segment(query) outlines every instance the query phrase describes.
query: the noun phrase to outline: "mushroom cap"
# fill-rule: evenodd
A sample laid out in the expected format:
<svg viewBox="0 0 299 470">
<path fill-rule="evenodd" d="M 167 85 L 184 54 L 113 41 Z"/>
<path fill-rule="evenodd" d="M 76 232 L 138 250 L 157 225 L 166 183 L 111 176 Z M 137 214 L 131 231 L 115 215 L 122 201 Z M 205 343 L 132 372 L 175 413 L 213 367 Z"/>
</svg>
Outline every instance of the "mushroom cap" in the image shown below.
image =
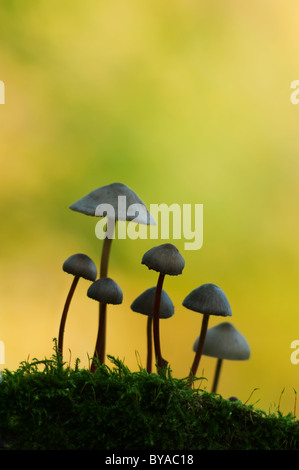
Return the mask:
<svg viewBox="0 0 299 470">
<path fill-rule="evenodd" d="M 155 221 L 147 209 L 144 203 L 135 192 L 122 183 L 113 183 L 94 190 L 71 205 L 69 209 L 91 216 L 103 216 L 104 214 L 103 210 L 99 211 L 98 207 L 102 204 L 108 204 L 112 206 L 115 212 L 115 220 L 123 220 L 132 221 L 132 220 L 145 225 L 155 224 Z M 138 214 L 138 216 L 127 213 L 127 208 L 133 204 L 143 205 L 142 209 Z M 126 196 L 126 202 L 125 207 L 119 207 L 119 203 L 118 196 Z"/>
<path fill-rule="evenodd" d="M 123 299 L 123 295 L 122 291 L 116 282 L 109 278 L 100 278 L 91 284 L 87 292 L 87 296 L 99 302 L 106 304 L 121 304 Z"/>
<path fill-rule="evenodd" d="M 88 256 L 82 253 L 78 253 L 71 256 L 64 262 L 63 267 L 64 271 L 75 276 L 79 276 L 91 281 L 95 280 L 97 276 L 97 269 L 92 259 Z"/>
<path fill-rule="evenodd" d="M 183 306 L 191 310 L 204 314 L 214 315 L 221 316 L 231 316 L 232 314 L 231 308 L 227 298 L 222 289 L 215 285 L 216 284 L 208 283 L 200 286 L 189 293 L 186 297 L 183 302 Z"/>
<path fill-rule="evenodd" d="M 223 322 L 207 330 L 205 341 L 203 348 L 203 354 L 207 356 L 214 357 L 219 359 L 238 360 L 247 360 L 250 356 L 250 348 L 246 339 L 233 325 L 227 322 Z M 198 337 L 194 344 L 193 349 L 195 352 L 199 339 Z"/>
<path fill-rule="evenodd" d="M 135 312 L 143 314 L 148 316 L 153 317 L 154 313 L 155 296 L 156 292 L 156 287 L 151 287 L 145 291 L 136 298 L 131 305 L 131 309 Z M 174 306 L 171 299 L 166 292 L 162 288 L 159 313 L 159 317 L 162 319 L 170 318 L 174 313 Z"/>
<path fill-rule="evenodd" d="M 145 264 L 148 268 L 164 274 L 173 275 L 177 275 L 181 274 L 185 266 L 185 262 L 183 258 L 176 247 L 173 244 L 167 243 L 152 248 L 146 252 L 143 256 L 142 260 L 142 264 Z"/>
</svg>

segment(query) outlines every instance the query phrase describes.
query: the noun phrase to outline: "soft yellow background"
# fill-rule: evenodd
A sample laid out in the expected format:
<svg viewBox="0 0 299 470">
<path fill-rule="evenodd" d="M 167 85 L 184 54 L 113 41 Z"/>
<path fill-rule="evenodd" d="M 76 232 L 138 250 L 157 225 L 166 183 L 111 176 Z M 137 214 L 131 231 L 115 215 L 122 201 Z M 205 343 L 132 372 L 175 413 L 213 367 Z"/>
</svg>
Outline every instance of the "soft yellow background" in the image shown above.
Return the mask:
<svg viewBox="0 0 299 470">
<path fill-rule="evenodd" d="M 174 242 L 186 260 L 185 270 L 180 277 L 166 277 L 164 287 L 175 303 L 175 316 L 161 323 L 162 354 L 169 361 L 176 376 L 186 377 L 193 359 L 192 344 L 200 332 L 201 316 L 182 307 L 183 298 L 194 288 L 205 282 L 213 282 L 224 290 L 231 304 L 233 316 L 230 320 L 248 340 L 252 353 L 249 362 L 224 362 L 218 391 L 225 397 L 235 395 L 245 402 L 257 387 L 249 402 L 268 411 L 278 406 L 282 390 L 280 410 L 293 413 L 295 400 L 294 388 L 299 391 L 299 365 L 290 364 L 291 342 L 299 338 L 298 277 L 299 250 L 298 235 L 299 107 L 290 102 L 291 82 L 299 78 L 298 47 L 299 6 L 297 1 L 255 0 L 249 2 L 204 0 L 135 0 L 95 1 L 0 0 L 0 79 L 5 82 L 6 104 L 0 106 L 0 200 L 1 222 L 0 265 L 0 338 L 5 344 L 5 366 L 14 370 L 26 358 L 50 357 L 71 278 L 61 270 L 64 259 L 74 253 L 83 251 L 99 263 L 102 242 L 95 237 L 96 219 L 69 211 L 69 205 L 95 188 L 117 181 L 127 184 L 148 204 L 204 204 L 204 245 L 199 251 L 184 251 L 182 239 Z M 135 296 L 156 283 L 157 274 L 141 265 L 142 254 L 158 241 L 127 239 L 113 242 L 109 274 L 118 282 L 124 293 L 124 304 L 108 309 L 107 353 L 121 357 L 131 369 L 137 370 L 139 360 L 145 365 L 145 317 L 132 312 L 129 307 Z M 72 364 L 78 356 L 85 367 L 94 349 L 97 326 L 97 304 L 86 297 L 88 282 L 81 280 L 72 303 L 66 328 L 65 343 L 67 358 Z M 216 360 L 203 357 L 199 371 L 207 377 L 207 390 L 211 387 Z M 210 327 L 220 322 L 216 317 L 210 319 Z"/>
</svg>

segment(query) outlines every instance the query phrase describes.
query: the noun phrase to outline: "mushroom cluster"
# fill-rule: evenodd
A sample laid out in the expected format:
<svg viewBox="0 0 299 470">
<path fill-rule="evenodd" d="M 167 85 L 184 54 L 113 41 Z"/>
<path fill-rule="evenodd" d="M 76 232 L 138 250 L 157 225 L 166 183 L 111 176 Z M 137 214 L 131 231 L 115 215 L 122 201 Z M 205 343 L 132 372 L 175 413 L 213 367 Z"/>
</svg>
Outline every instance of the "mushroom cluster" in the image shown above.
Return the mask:
<svg viewBox="0 0 299 470">
<path fill-rule="evenodd" d="M 181 274 L 185 264 L 184 260 L 178 250 L 174 245 L 167 243 L 150 249 L 150 250 L 145 253 L 142 259 L 142 264 L 145 264 L 148 268 L 159 272 L 155 296 L 153 319 L 154 343 L 156 359 L 158 368 L 162 368 L 167 365 L 167 361 L 162 358 L 160 344 L 159 321 L 160 316 L 159 315 L 161 296 L 164 279 L 166 274 L 174 276 Z"/>
<path fill-rule="evenodd" d="M 150 215 L 145 205 L 135 192 L 122 183 L 112 183 L 112 184 L 101 187 L 91 192 L 71 205 L 69 209 L 89 216 L 102 217 L 106 217 L 106 231 L 102 248 L 99 273 L 100 279 L 104 279 L 108 277 L 108 272 L 110 253 L 112 241 L 114 237 L 115 225 L 115 221 L 131 221 L 142 224 L 151 224 L 155 222 Z M 112 302 L 104 302 L 100 295 L 97 299 L 99 303 L 99 316 L 98 331 L 94 359 L 96 358 L 101 364 L 105 362 L 106 329 L 107 304 Z M 126 207 L 133 207 L 136 205 L 144 210 L 136 218 Z M 124 198 L 127 206 L 119 208 L 119 198 Z M 92 362 L 91 370 L 95 370 L 95 361 Z"/>
<path fill-rule="evenodd" d="M 137 194 L 125 185 L 120 183 L 114 183 L 99 188 L 91 192 L 70 206 L 71 210 L 90 216 L 100 217 L 105 229 L 101 252 L 99 271 L 90 257 L 81 253 L 70 256 L 63 264 L 63 270 L 74 277 L 66 299 L 60 322 L 58 341 L 58 351 L 63 357 L 63 342 L 65 325 L 71 301 L 80 277 L 92 282 L 87 291 L 87 297 L 99 303 L 99 316 L 97 336 L 90 370 L 94 372 L 98 364 L 105 364 L 105 358 L 107 319 L 107 305 L 120 305 L 123 301 L 123 292 L 116 282 L 108 274 L 109 261 L 112 241 L 115 235 L 115 221 L 128 221 L 148 225 L 156 223 L 142 201 Z M 229 301 L 221 288 L 212 283 L 205 283 L 193 289 L 184 299 L 182 304 L 186 309 L 203 314 L 200 333 L 193 346 L 194 356 L 193 362 L 188 373 L 191 385 L 196 374 L 202 355 L 217 358 L 216 370 L 212 388 L 212 392 L 216 392 L 223 360 L 247 360 L 250 356 L 250 349 L 246 340 L 231 323 L 225 322 L 208 329 L 209 320 L 211 315 L 218 317 L 232 317 L 232 312 Z M 175 309 L 172 300 L 163 288 L 165 276 L 180 276 L 185 268 L 185 261 L 177 248 L 172 243 L 165 243 L 151 248 L 142 257 L 141 264 L 158 273 L 156 286 L 148 288 L 131 303 L 131 311 L 147 316 L 146 333 L 147 354 L 146 369 L 148 373 L 152 373 L 152 358 L 154 346 L 155 363 L 158 373 L 167 368 L 168 362 L 162 355 L 161 349 L 160 326 L 160 320 L 171 318 L 174 314 Z M 127 203 L 120 205 L 120 198 Z"/>
</svg>

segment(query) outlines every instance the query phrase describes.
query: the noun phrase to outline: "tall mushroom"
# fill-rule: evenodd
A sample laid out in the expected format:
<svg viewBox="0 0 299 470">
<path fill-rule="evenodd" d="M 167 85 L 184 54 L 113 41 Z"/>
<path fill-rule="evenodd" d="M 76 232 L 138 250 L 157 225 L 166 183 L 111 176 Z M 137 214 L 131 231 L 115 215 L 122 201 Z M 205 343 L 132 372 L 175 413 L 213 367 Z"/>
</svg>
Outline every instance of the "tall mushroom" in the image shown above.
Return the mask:
<svg viewBox="0 0 299 470">
<path fill-rule="evenodd" d="M 80 277 L 84 278 L 91 281 L 95 281 L 97 274 L 97 270 L 95 265 L 91 258 L 84 254 L 79 253 L 71 256 L 64 262 L 63 266 L 63 270 L 68 273 L 73 275 L 74 277 L 67 297 L 65 303 L 60 323 L 59 333 L 58 340 L 58 351 L 62 358 L 63 352 L 63 347 L 64 333 L 65 325 L 69 308 L 72 298 Z"/>
<path fill-rule="evenodd" d="M 172 276 L 181 274 L 185 266 L 185 262 L 178 250 L 173 244 L 167 243 L 150 249 L 143 255 L 142 264 L 145 264 L 148 268 L 159 272 L 159 275 L 156 288 L 154 310 L 153 324 L 154 340 L 155 353 L 158 369 L 160 369 L 167 365 L 167 361 L 162 358 L 160 342 L 159 321 L 159 312 L 161 295 L 165 274 L 172 275 Z"/>
<path fill-rule="evenodd" d="M 107 217 L 107 227 L 105 236 L 103 242 L 99 274 L 100 278 L 106 278 L 108 275 L 108 269 L 111 245 L 114 234 L 116 220 L 129 221 L 146 225 L 155 224 L 154 220 L 148 211 L 145 205 L 135 192 L 122 183 L 113 183 L 94 190 L 71 205 L 70 209 L 90 216 L 103 217 Z M 99 352 L 99 359 L 100 363 L 105 363 L 106 323 L 106 304 L 100 303 L 99 310 L 99 329 L 103 330 L 102 340 Z"/>
<path fill-rule="evenodd" d="M 241 361 L 250 359 L 250 348 L 248 343 L 244 336 L 230 323 L 226 322 L 223 322 L 207 330 L 205 341 L 202 354 L 211 357 L 217 358 L 217 361 L 211 393 L 216 393 L 218 383 L 223 360 L 239 360 Z M 199 339 L 198 337 L 194 344 L 193 350 L 196 351 Z"/>
<path fill-rule="evenodd" d="M 195 376 L 201 357 L 208 325 L 210 315 L 223 316 L 231 316 L 232 314 L 230 305 L 226 296 L 221 288 L 212 283 L 208 283 L 200 286 L 189 293 L 183 301 L 183 306 L 189 309 L 203 314 L 203 317 L 199 341 L 194 359 L 190 372 L 190 377 Z"/>
<path fill-rule="evenodd" d="M 88 297 L 101 303 L 101 305 L 114 304 L 114 305 L 121 304 L 123 299 L 123 294 L 120 288 L 117 283 L 110 278 L 100 278 L 91 284 L 87 292 Z M 106 325 L 106 316 L 105 318 L 105 323 L 101 322 L 101 328 L 98 329 L 98 333 L 95 348 L 94 357 L 99 359 L 101 350 L 101 346 L 103 341 L 103 337 L 105 333 Z M 94 372 L 96 365 L 94 358 L 91 367 L 91 371 Z"/>
<path fill-rule="evenodd" d="M 148 316 L 147 325 L 147 372 L 150 373 L 152 372 L 152 325 L 154 312 L 156 289 L 156 287 L 151 287 L 145 291 L 136 298 L 131 305 L 131 309 L 135 312 Z M 172 317 L 174 314 L 174 306 L 172 301 L 166 292 L 162 288 L 159 310 L 159 318 L 164 319 Z"/>
</svg>

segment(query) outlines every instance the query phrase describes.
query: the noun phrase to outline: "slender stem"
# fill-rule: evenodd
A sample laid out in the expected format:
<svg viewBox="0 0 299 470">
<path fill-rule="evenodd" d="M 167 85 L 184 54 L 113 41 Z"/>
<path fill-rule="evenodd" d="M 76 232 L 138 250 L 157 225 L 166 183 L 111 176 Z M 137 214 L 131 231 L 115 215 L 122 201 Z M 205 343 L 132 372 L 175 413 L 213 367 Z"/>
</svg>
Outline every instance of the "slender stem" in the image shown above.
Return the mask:
<svg viewBox="0 0 299 470">
<path fill-rule="evenodd" d="M 161 353 L 160 340 L 159 323 L 160 303 L 163 283 L 165 275 L 166 274 L 160 273 L 157 284 L 156 291 L 154 309 L 153 327 L 154 335 L 154 343 L 156 360 L 158 368 L 164 367 L 168 363 L 162 357 Z"/>
<path fill-rule="evenodd" d="M 149 315 L 147 322 L 147 372 L 150 373 L 152 372 L 152 328 L 153 318 L 150 316 Z"/>
<path fill-rule="evenodd" d="M 107 277 L 108 271 L 109 258 L 112 240 L 112 238 L 105 237 L 103 244 L 101 259 L 100 268 L 100 278 L 104 278 Z"/>
<path fill-rule="evenodd" d="M 97 357 L 101 365 L 105 362 L 106 333 L 106 315 L 107 305 L 100 303 L 99 308 L 99 319 L 98 334 L 95 348 L 94 357 Z M 105 236 L 103 243 L 100 266 L 100 278 L 105 278 L 108 274 L 108 269 L 110 252 L 112 240 L 112 233 L 111 237 Z M 93 360 L 91 367 L 91 371 L 95 371 L 95 364 Z"/>
<path fill-rule="evenodd" d="M 190 374 L 190 376 L 195 376 L 197 371 L 200 360 L 201 357 L 204 344 L 209 319 L 209 315 L 208 314 L 204 314 L 202 322 L 201 331 L 197 349 L 191 369 Z"/>
<path fill-rule="evenodd" d="M 216 393 L 217 388 L 219 380 L 220 373 L 222 364 L 222 359 L 218 358 L 217 362 L 216 367 L 213 384 L 211 392 L 214 393 Z"/>
<path fill-rule="evenodd" d="M 107 314 L 107 304 L 100 303 L 99 310 L 99 330 L 98 334 L 99 338 L 99 343 L 97 347 L 96 348 L 96 354 L 98 357 L 100 364 L 104 364 L 105 362 L 105 356 L 106 340 L 106 336 Z"/>
<path fill-rule="evenodd" d="M 62 359 L 63 353 L 63 346 L 64 332 L 66 320 L 70 304 L 75 290 L 78 282 L 80 278 L 80 276 L 75 276 L 73 280 L 67 297 L 66 300 L 63 311 L 60 324 L 58 342 L 58 351 Z"/>
<path fill-rule="evenodd" d="M 97 338 L 94 355 L 94 357 L 98 359 L 101 365 L 102 364 L 104 363 L 105 353 L 105 343 L 106 321 L 106 304 L 100 303 L 100 309 L 99 318 L 100 318 Z M 96 364 L 94 360 L 93 361 L 90 368 L 91 372 L 94 372 L 96 368 Z"/>
</svg>

